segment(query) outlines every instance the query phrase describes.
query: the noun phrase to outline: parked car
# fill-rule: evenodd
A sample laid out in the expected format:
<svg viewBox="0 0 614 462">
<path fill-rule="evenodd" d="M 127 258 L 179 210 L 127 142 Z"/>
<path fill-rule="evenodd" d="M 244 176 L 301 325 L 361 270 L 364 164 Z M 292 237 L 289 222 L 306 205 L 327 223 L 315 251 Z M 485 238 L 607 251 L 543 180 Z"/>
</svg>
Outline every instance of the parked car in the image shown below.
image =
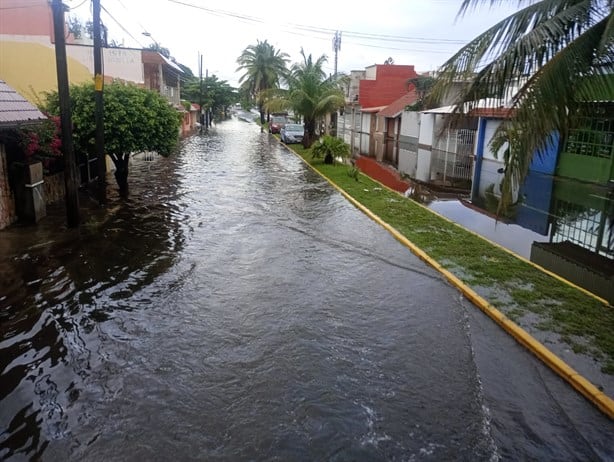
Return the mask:
<svg viewBox="0 0 614 462">
<path fill-rule="evenodd" d="M 275 133 L 280 133 L 281 129 L 286 125 L 287 120 L 286 116 L 272 116 L 270 119 L 269 128 L 269 132 L 272 133 L 277 134 Z"/>
<path fill-rule="evenodd" d="M 295 124 L 289 123 L 284 126 L 281 130 L 280 134 L 282 142 L 287 144 L 294 143 L 298 143 L 302 142 L 304 135 L 304 126 L 301 124 Z"/>
</svg>

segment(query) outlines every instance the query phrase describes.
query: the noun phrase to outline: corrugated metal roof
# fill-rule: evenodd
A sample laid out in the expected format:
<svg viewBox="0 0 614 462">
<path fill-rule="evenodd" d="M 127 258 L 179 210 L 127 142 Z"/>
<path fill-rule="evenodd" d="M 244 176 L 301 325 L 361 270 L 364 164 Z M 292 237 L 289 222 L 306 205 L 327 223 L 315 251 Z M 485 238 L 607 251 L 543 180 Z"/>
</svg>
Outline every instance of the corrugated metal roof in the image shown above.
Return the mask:
<svg viewBox="0 0 614 462">
<path fill-rule="evenodd" d="M 4 81 L 0 79 L 0 129 L 5 128 L 13 128 L 21 125 L 39 122 L 47 118 L 46 116 Z"/>
</svg>

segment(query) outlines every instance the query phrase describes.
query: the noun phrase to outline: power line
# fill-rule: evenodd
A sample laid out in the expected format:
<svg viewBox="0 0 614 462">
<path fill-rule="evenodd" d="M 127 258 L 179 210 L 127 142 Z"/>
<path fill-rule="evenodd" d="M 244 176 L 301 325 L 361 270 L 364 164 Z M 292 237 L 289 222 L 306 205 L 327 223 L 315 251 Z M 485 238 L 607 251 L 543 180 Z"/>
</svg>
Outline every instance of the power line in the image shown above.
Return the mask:
<svg viewBox="0 0 614 462">
<path fill-rule="evenodd" d="M 120 22 L 113 17 L 105 7 L 101 5 L 101 8 L 115 23 L 127 34 L 142 48 L 145 48 L 140 41 L 136 39 Z"/>
<path fill-rule="evenodd" d="M 329 35 L 339 32 L 346 36 L 371 40 L 413 43 L 415 42 L 423 44 L 447 44 L 454 45 L 465 44 L 465 41 L 452 39 L 413 37 L 382 34 L 372 34 L 353 31 L 339 30 L 299 24 L 293 24 L 289 23 L 287 26 L 313 33 Z M 179 0 L 166 0 L 170 3 L 173 3 L 192 8 L 198 9 L 219 16 L 225 16 L 237 19 L 240 19 L 254 23 L 264 24 L 268 23 L 265 19 L 257 17 L 245 15 L 223 10 L 209 8 Z"/>
</svg>

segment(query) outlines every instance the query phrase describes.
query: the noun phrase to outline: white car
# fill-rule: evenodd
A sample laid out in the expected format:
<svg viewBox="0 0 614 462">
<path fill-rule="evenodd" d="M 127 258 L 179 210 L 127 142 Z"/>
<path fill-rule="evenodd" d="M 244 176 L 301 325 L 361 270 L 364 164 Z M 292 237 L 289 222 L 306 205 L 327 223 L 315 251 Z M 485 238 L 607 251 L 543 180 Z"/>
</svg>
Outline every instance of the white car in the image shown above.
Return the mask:
<svg viewBox="0 0 614 462">
<path fill-rule="evenodd" d="M 287 144 L 294 143 L 298 143 L 302 142 L 304 135 L 304 126 L 301 124 L 295 124 L 287 123 L 281 130 L 280 135 L 282 142 Z"/>
</svg>

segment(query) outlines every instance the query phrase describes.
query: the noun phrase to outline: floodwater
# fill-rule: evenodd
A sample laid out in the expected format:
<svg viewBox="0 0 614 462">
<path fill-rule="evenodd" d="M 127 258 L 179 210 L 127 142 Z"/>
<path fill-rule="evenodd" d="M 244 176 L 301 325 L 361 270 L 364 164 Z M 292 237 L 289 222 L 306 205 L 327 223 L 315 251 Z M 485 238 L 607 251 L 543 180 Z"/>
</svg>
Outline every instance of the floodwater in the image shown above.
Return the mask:
<svg viewBox="0 0 614 462">
<path fill-rule="evenodd" d="M 530 259 L 531 249 L 533 242 L 548 242 L 549 238 L 530 229 L 524 228 L 517 224 L 504 222 L 483 213 L 472 208 L 461 200 L 438 200 L 429 203 L 428 208 L 495 243 L 496 243 L 527 259 Z"/>
<path fill-rule="evenodd" d="M 54 209 L 39 227 L 13 227 L 0 233 L 0 459 L 100 461 L 131 460 L 283 461 L 466 460 L 614 460 L 614 424 L 516 343 L 428 267 L 256 125 L 237 119 L 220 124 L 207 134 L 186 139 L 178 156 L 134 161 L 131 174 L 131 198 L 125 202 L 112 195 L 106 210 L 88 209 L 81 229 L 57 231 L 63 212 Z"/>
</svg>

